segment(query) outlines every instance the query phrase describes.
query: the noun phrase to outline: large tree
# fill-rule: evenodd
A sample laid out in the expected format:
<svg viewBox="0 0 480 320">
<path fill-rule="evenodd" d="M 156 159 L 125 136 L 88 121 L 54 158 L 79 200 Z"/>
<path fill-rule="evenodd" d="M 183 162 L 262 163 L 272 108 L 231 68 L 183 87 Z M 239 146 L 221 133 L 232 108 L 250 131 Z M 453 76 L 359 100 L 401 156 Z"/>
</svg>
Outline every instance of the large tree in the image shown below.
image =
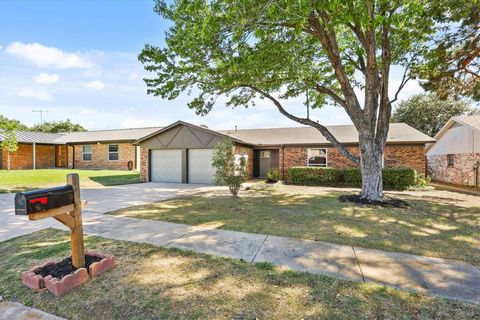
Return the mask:
<svg viewBox="0 0 480 320">
<path fill-rule="evenodd" d="M 174 23 L 167 33 L 164 49 L 147 44 L 139 56 L 147 71 L 155 72 L 155 78 L 145 80 L 148 87 L 147 93 L 173 100 L 183 92 L 199 94 L 187 104 L 202 116 L 208 113 L 220 95 L 228 96 L 227 106 L 250 106 L 257 96 L 270 100 L 283 115 L 296 122 L 316 128 L 346 157 L 360 166 L 362 173 L 362 186 L 361 197 L 370 200 L 383 200 L 382 171 L 382 156 L 387 137 L 393 102 L 397 99 L 398 93 L 410 78 L 410 68 L 420 62 L 437 31 L 436 22 L 445 15 L 437 8 L 455 10 L 471 0 L 458 0 L 455 8 L 448 7 L 447 0 L 428 1 L 416 0 L 323 0 L 319 1 L 259 0 L 177 0 L 170 4 L 157 0 L 154 11 Z M 344 109 L 358 130 L 360 157 L 353 155 L 316 119 L 290 113 L 282 103 L 283 99 L 303 96 L 308 92 L 310 106 L 316 108 L 332 103 Z M 401 65 L 406 72 L 396 88 L 390 86 L 390 69 L 392 65 Z"/>
<path fill-rule="evenodd" d="M 19 130 L 28 131 L 29 129 L 30 128 L 19 121 L 14 119 L 10 119 L 3 115 L 0 115 L 0 129 L 2 128 L 11 126 L 12 124 L 15 125 L 16 129 L 14 130 Z"/>
<path fill-rule="evenodd" d="M 451 96 L 446 99 L 441 99 L 440 96 L 434 93 L 425 93 L 423 94 L 418 94 L 398 103 L 393 112 L 391 122 L 403 122 L 432 137 L 435 136 L 450 118 L 459 115 L 470 115 L 479 114 L 479 109 L 473 107 L 465 100 L 455 99 Z"/>
</svg>

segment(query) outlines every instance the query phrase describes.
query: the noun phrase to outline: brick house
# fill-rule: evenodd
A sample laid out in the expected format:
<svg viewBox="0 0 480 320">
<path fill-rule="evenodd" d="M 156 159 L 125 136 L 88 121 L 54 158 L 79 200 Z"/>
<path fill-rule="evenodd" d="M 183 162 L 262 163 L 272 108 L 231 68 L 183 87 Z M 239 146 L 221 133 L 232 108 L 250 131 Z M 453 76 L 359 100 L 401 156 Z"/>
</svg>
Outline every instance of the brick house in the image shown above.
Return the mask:
<svg viewBox="0 0 480 320">
<path fill-rule="evenodd" d="M 11 169 L 37 169 L 54 168 L 99 169 L 124 170 L 135 169 L 139 170 L 140 160 L 140 147 L 133 145 L 134 141 L 159 129 L 159 127 L 151 128 L 105 130 L 56 134 L 36 132 L 26 132 L 20 131 L 16 132 L 19 150 L 10 154 Z M 4 149 L 0 151 L 0 169 L 7 169 L 7 153 Z M 4 139 L 0 133 L 0 142 Z"/>
<path fill-rule="evenodd" d="M 478 174 L 480 162 L 480 116 L 458 116 L 450 119 L 435 136 L 436 141 L 434 144 L 427 146 L 427 159 L 428 175 L 430 175 L 433 181 L 449 183 L 459 185 L 479 187 L 480 183 Z"/>
<path fill-rule="evenodd" d="M 63 134 L 50 134 L 26 132 L 18 132 L 19 150 L 11 155 L 13 169 L 49 168 L 60 167 L 83 169 L 92 169 L 139 170 L 144 181 L 188 183 L 209 183 L 213 181 L 214 171 L 211 165 L 211 157 L 216 144 L 229 136 L 234 143 L 235 153 L 247 157 L 247 173 L 250 178 L 264 178 L 270 168 L 278 168 L 281 172 L 282 178 L 286 178 L 289 166 L 310 166 L 343 168 L 356 166 L 343 156 L 314 128 L 308 127 L 232 130 L 219 131 L 179 121 L 166 127 L 94 131 Z M 405 124 L 391 124 L 384 155 L 384 167 L 408 167 L 416 169 L 420 174 L 425 174 L 425 144 L 435 140 Z M 328 127 L 332 134 L 354 154 L 359 154 L 357 130 L 350 125 Z M 6 152 L 3 150 L 0 162 L 6 169 Z"/>
<path fill-rule="evenodd" d="M 352 162 L 339 153 L 315 128 L 309 127 L 233 130 L 216 131 L 205 127 L 178 121 L 136 141 L 142 150 L 141 161 L 141 175 L 144 181 L 152 181 L 192 183 L 210 183 L 213 178 L 213 170 L 211 166 L 211 157 L 215 144 L 229 136 L 233 140 L 235 147 L 235 153 L 244 155 L 247 159 L 247 170 L 249 177 L 258 178 L 264 178 L 270 168 L 279 168 L 284 179 L 290 166 L 311 166 L 345 168 L 355 166 Z M 384 167 L 406 167 L 413 168 L 424 176 L 426 167 L 425 154 L 425 145 L 434 141 L 434 139 L 403 123 L 391 124 L 384 155 Z M 357 129 L 349 125 L 327 127 L 332 134 L 354 154 L 359 154 Z"/>
</svg>

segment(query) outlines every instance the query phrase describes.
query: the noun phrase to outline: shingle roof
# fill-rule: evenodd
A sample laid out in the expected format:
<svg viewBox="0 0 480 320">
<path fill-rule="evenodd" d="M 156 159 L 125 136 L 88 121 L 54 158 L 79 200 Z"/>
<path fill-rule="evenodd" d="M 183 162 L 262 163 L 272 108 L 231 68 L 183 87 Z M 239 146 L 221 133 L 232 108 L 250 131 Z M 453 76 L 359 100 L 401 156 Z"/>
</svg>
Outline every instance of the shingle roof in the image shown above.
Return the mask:
<svg viewBox="0 0 480 320">
<path fill-rule="evenodd" d="M 58 138 L 55 142 L 58 143 L 74 143 L 97 142 L 120 141 L 134 141 L 151 134 L 152 133 L 157 131 L 162 127 L 148 127 L 146 128 L 137 128 L 125 129 L 105 130 L 92 131 L 80 132 L 74 132 L 65 134 Z"/>
<path fill-rule="evenodd" d="M 32 132 L 26 131 L 16 131 L 16 133 L 17 141 L 21 143 L 34 143 L 57 144 L 63 144 L 60 142 L 56 142 L 56 140 L 63 136 L 63 134 L 55 133 Z M 0 141 L 4 141 L 4 136 L 1 132 L 0 135 Z"/>
<path fill-rule="evenodd" d="M 247 141 L 261 145 L 290 145 L 313 144 L 330 144 L 323 135 L 316 129 L 312 127 L 293 127 L 289 128 L 248 129 L 232 130 L 226 130 L 220 131 L 238 139 Z M 434 142 L 435 140 L 428 136 L 404 123 L 391 123 L 387 143 L 423 143 Z M 358 133 L 356 129 L 353 125 L 338 125 L 334 126 L 326 126 L 333 135 L 342 143 L 358 143 Z"/>
</svg>

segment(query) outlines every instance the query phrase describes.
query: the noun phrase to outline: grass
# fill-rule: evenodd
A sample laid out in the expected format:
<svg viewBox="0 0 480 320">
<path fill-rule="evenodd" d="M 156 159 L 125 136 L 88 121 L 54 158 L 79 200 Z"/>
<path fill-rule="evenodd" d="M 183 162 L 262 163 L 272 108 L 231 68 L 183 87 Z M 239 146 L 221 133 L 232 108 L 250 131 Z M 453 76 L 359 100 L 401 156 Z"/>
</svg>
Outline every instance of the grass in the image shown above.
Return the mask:
<svg viewBox="0 0 480 320">
<path fill-rule="evenodd" d="M 103 170 L 81 170 L 59 169 L 39 169 L 37 170 L 14 170 L 10 171 L 4 170 L 0 170 L 0 193 L 17 192 L 33 189 L 65 184 L 66 180 L 66 175 L 70 173 L 78 173 L 80 177 L 81 185 L 102 185 L 106 186 L 141 182 L 139 173 L 135 171 Z"/>
<path fill-rule="evenodd" d="M 86 237 L 86 248 L 115 255 L 117 262 L 117 267 L 60 298 L 56 298 L 48 292 L 35 292 L 23 286 L 20 279 L 22 271 L 49 259 L 59 260 L 69 254 L 69 236 L 65 232 L 51 229 L 47 229 L 1 243 L 0 248 L 0 293 L 5 300 L 20 302 L 69 319 L 296 319 L 466 319 L 478 317 L 480 313 L 480 306 L 461 303 L 397 290 L 378 285 L 337 280 L 325 276 L 279 270 L 269 265 L 255 265 L 240 261 L 198 254 L 172 249 L 159 248 L 151 245 L 125 242 L 90 236 Z"/>
<path fill-rule="evenodd" d="M 331 191 L 321 195 L 309 194 L 287 194 L 256 191 L 245 191 L 240 198 L 236 199 L 226 195 L 210 194 L 190 196 L 122 209 L 109 213 L 114 215 L 172 222 L 193 225 L 210 225 L 214 228 L 307 239 L 376 249 L 463 260 L 480 266 L 480 207 L 461 207 L 453 205 L 443 204 L 433 199 L 429 200 L 418 197 L 402 197 L 410 203 L 410 207 L 406 209 L 359 206 L 353 204 L 340 202 L 336 199 L 340 193 Z"/>
</svg>

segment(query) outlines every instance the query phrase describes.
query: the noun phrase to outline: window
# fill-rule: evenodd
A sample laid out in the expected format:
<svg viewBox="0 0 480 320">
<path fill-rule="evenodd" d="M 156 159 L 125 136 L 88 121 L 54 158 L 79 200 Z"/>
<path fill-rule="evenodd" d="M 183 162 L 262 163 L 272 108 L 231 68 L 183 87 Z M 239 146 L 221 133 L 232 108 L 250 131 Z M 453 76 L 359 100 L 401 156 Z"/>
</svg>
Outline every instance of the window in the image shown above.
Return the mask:
<svg viewBox="0 0 480 320">
<path fill-rule="evenodd" d="M 115 161 L 119 160 L 119 155 L 118 151 L 119 149 L 118 145 L 109 145 L 108 156 L 109 161 Z"/>
<path fill-rule="evenodd" d="M 317 166 L 326 167 L 327 165 L 327 149 L 325 148 L 317 148 L 313 149 L 308 149 L 308 166 Z"/>
<path fill-rule="evenodd" d="M 447 154 L 447 167 L 454 167 L 454 154 Z"/>
<path fill-rule="evenodd" d="M 260 153 L 260 157 L 263 158 L 270 158 L 270 151 L 261 151 Z"/>
<path fill-rule="evenodd" d="M 82 148 L 82 160 L 85 161 L 92 161 L 92 146 L 90 145 L 83 145 Z"/>
</svg>

